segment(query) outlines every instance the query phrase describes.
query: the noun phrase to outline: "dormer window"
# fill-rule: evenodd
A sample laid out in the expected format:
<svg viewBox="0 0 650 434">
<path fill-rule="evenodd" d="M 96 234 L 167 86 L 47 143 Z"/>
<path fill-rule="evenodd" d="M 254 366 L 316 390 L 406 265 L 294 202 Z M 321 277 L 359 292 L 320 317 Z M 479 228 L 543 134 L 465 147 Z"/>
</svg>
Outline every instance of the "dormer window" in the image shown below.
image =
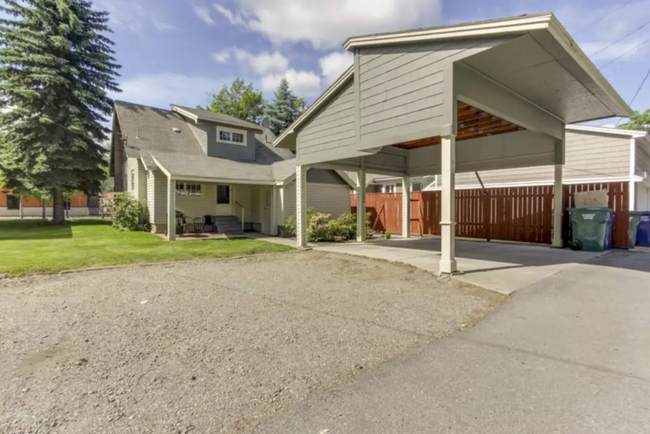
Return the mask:
<svg viewBox="0 0 650 434">
<path fill-rule="evenodd" d="M 217 141 L 219 142 L 246 146 L 245 142 L 246 132 L 242 130 L 235 129 L 222 127 L 217 127 Z"/>
</svg>

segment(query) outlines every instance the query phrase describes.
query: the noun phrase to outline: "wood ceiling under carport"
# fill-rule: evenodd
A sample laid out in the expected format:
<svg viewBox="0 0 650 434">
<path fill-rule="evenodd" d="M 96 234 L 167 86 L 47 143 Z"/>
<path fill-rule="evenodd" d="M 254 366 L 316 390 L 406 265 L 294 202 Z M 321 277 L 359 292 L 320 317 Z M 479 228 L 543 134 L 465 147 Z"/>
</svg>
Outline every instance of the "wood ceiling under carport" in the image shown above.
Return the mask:
<svg viewBox="0 0 650 434">
<path fill-rule="evenodd" d="M 458 132 L 455 140 L 460 141 L 514 132 L 523 130 L 524 129 L 489 113 L 459 101 L 457 114 Z M 436 136 L 397 144 L 392 146 L 404 149 L 413 149 L 441 144 L 441 136 Z"/>
</svg>

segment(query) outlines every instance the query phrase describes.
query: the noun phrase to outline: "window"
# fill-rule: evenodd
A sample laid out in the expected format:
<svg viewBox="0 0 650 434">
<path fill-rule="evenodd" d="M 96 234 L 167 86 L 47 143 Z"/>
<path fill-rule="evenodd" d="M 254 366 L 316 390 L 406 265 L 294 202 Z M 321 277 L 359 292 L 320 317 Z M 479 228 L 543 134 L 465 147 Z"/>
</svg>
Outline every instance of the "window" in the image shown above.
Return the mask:
<svg viewBox="0 0 650 434">
<path fill-rule="evenodd" d="M 181 182 L 177 181 L 176 185 L 176 189 L 177 195 L 184 196 L 202 196 L 202 188 L 201 184 L 195 183 L 189 183 Z"/>
<path fill-rule="evenodd" d="M 20 196 L 11 195 L 7 195 L 7 209 L 10 210 L 19 210 L 20 208 Z"/>
<path fill-rule="evenodd" d="M 227 128 L 217 127 L 217 141 L 232 144 L 241 145 L 245 145 L 246 131 L 231 129 Z"/>
<path fill-rule="evenodd" d="M 218 185 L 217 188 L 217 204 L 230 204 L 230 187 L 226 185 Z"/>
</svg>

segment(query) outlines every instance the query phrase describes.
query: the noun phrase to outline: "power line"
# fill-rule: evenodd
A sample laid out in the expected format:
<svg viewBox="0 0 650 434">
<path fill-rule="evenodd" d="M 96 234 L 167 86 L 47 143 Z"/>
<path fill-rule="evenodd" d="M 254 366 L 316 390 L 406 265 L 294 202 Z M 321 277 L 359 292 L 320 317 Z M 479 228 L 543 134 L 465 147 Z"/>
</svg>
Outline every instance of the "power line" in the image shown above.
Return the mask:
<svg viewBox="0 0 650 434">
<path fill-rule="evenodd" d="M 612 43 L 609 44 L 603 48 L 594 53 L 590 54 L 589 57 L 594 57 L 604 51 L 616 44 L 620 42 L 624 39 L 630 36 L 640 30 L 650 25 L 650 21 L 647 21 L 647 22 L 640 26 L 635 29 L 621 38 Z"/>
<path fill-rule="evenodd" d="M 601 70 L 605 68 L 615 62 L 629 53 L 635 50 L 641 46 L 649 42 L 650 38 L 643 41 L 631 48 L 627 50 L 623 53 L 599 68 L 599 70 Z"/>
<path fill-rule="evenodd" d="M 574 34 L 574 36 L 582 32 L 588 28 L 600 22 L 609 17 L 623 8 L 633 2 L 629 1 L 620 6 L 608 14 L 607 14 L 601 18 L 591 23 L 584 27 Z"/>
<path fill-rule="evenodd" d="M 636 98 L 639 94 L 646 82 L 650 76 L 650 68 L 649 68 L 645 76 L 629 104 L 631 106 L 634 102 Z M 618 122 L 616 126 L 618 126 L 623 119 L 622 117 Z"/>
</svg>

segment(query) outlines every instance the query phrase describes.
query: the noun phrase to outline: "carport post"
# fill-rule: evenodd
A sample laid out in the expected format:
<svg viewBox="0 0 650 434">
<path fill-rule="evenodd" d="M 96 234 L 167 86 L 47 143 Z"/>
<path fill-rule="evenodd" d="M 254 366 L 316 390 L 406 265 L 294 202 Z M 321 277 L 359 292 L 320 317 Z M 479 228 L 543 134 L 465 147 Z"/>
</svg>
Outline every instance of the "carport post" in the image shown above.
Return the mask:
<svg viewBox="0 0 650 434">
<path fill-rule="evenodd" d="M 554 208 L 553 231 L 552 247 L 559 248 L 563 248 L 563 232 L 562 228 L 563 224 L 564 203 L 563 198 L 563 167 L 565 160 L 565 140 L 560 140 L 556 140 L 555 153 L 555 163 L 554 198 Z"/>
<path fill-rule="evenodd" d="M 410 177 L 406 176 L 402 178 L 402 238 L 409 238 L 411 234 L 411 186 Z"/>
<path fill-rule="evenodd" d="M 455 151 L 456 139 L 455 135 L 446 135 L 442 137 L 441 159 L 442 169 L 441 226 L 441 249 L 440 274 L 454 274 L 457 270 L 457 265 L 455 257 Z"/>
<path fill-rule="evenodd" d="M 357 242 L 366 242 L 366 173 L 364 168 L 358 171 L 357 203 Z"/>
<path fill-rule="evenodd" d="M 305 165 L 298 165 L 296 168 L 296 227 L 297 247 L 302 248 L 307 247 L 307 233 L 306 229 L 307 221 L 307 210 L 306 185 L 307 181 L 306 174 L 307 171 Z"/>
<path fill-rule="evenodd" d="M 168 186 L 167 190 L 168 196 L 167 223 L 167 237 L 169 241 L 174 241 L 176 237 L 176 183 L 174 179 L 170 176 L 168 179 Z"/>
</svg>

